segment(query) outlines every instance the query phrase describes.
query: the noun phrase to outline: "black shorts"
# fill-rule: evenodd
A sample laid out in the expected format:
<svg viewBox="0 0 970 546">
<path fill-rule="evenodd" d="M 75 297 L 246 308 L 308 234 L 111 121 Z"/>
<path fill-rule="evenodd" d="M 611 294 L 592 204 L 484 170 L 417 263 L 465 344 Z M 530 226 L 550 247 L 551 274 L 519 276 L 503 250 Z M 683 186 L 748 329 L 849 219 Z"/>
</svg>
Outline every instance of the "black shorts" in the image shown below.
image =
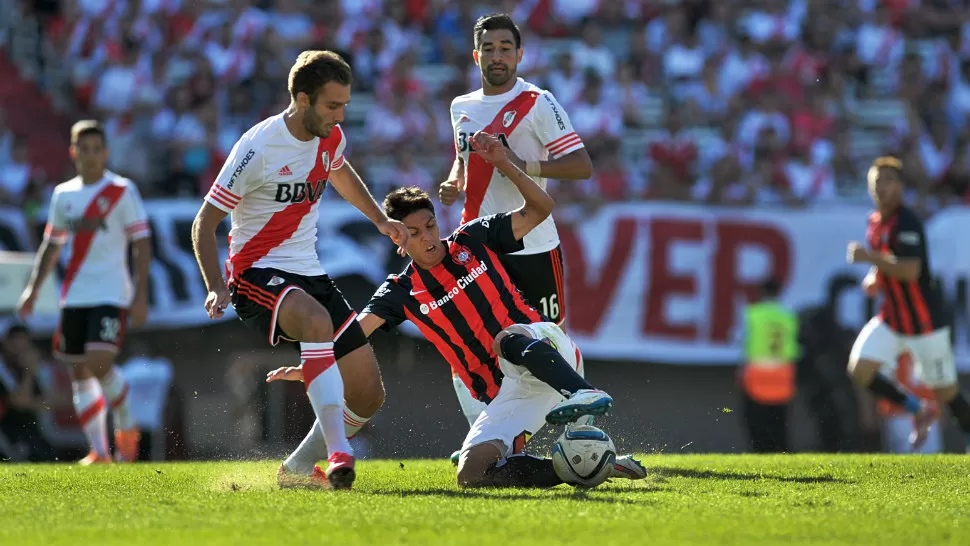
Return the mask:
<svg viewBox="0 0 970 546">
<path fill-rule="evenodd" d="M 124 337 L 127 317 L 127 310 L 116 306 L 102 305 L 91 307 L 66 307 L 61 310 L 60 322 L 53 338 L 53 351 L 62 359 L 68 361 L 79 361 L 87 351 L 104 351 L 117 353 L 121 349 Z"/>
<path fill-rule="evenodd" d="M 246 325 L 264 335 L 272 346 L 285 342 L 297 342 L 285 335 L 278 326 L 276 314 L 285 294 L 293 290 L 302 290 L 319 302 L 330 314 L 334 330 L 334 356 L 338 359 L 367 344 L 367 339 L 356 319 L 357 314 L 349 305 L 328 275 L 308 276 L 294 274 L 271 268 L 250 268 L 230 282 L 231 301 L 238 316 Z"/>
<path fill-rule="evenodd" d="M 566 318 L 566 302 L 563 261 L 560 246 L 548 252 L 527 255 L 517 254 L 500 255 L 500 260 L 515 284 L 523 294 L 528 302 L 552 322 L 562 325 Z"/>
</svg>

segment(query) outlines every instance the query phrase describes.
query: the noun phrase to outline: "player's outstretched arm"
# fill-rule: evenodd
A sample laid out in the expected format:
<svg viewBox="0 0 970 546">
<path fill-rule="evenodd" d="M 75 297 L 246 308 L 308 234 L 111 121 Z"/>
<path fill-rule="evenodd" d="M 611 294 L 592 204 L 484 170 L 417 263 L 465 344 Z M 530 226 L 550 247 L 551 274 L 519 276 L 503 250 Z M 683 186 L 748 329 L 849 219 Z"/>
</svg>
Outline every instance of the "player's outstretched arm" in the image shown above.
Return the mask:
<svg viewBox="0 0 970 546">
<path fill-rule="evenodd" d="M 376 330 L 385 324 L 386 320 L 372 313 L 365 313 L 358 314 L 357 320 L 364 332 L 366 337 L 368 337 Z"/>
<path fill-rule="evenodd" d="M 402 256 L 406 255 L 406 246 L 409 235 L 407 228 L 403 223 L 387 218 L 381 207 L 375 200 L 364 183 L 349 162 L 345 160 L 341 167 L 331 172 L 330 182 L 342 197 L 349 202 L 374 223 L 381 233 L 389 237 L 398 247 L 398 254 Z"/>
<path fill-rule="evenodd" d="M 511 221 L 515 240 L 520 240 L 542 222 L 552 213 L 555 203 L 551 196 L 528 175 L 508 159 L 506 148 L 495 136 L 486 133 L 478 132 L 472 138 L 476 148 L 475 153 L 479 154 L 482 158 L 491 163 L 516 186 L 525 200 L 525 204 L 513 213 Z"/>
<path fill-rule="evenodd" d="M 220 222 L 226 217 L 227 213 L 214 206 L 208 202 L 204 202 L 197 215 L 192 225 L 192 240 L 194 253 L 208 291 L 205 307 L 211 319 L 221 317 L 229 302 L 228 289 L 220 268 L 216 236 L 216 229 Z"/>
</svg>

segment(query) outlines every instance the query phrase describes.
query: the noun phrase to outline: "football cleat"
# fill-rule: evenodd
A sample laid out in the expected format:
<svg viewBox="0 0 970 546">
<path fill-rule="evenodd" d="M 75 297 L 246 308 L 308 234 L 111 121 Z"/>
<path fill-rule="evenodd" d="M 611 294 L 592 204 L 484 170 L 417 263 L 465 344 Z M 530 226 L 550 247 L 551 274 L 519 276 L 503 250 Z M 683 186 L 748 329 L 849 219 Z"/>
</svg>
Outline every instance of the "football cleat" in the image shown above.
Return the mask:
<svg viewBox="0 0 970 546">
<path fill-rule="evenodd" d="M 608 414 L 613 405 L 613 399 L 605 392 L 593 389 L 583 389 L 576 392 L 552 408 L 546 416 L 547 423 L 554 425 L 564 425 L 578 421 L 582 416 L 600 416 Z"/>
<path fill-rule="evenodd" d="M 277 483 L 281 489 L 291 489 L 295 488 L 306 489 L 329 489 L 330 487 L 325 474 L 319 466 L 315 466 L 311 475 L 304 475 L 293 472 L 285 468 L 285 465 L 281 464 L 277 473 Z"/>
<path fill-rule="evenodd" d="M 89 466 L 95 464 L 109 464 L 113 462 L 109 456 L 103 456 L 99 455 L 96 451 L 92 450 L 91 452 L 77 463 L 80 466 Z"/>
<path fill-rule="evenodd" d="M 647 470 L 642 464 L 631 456 L 617 456 L 614 462 L 613 467 L 609 477 L 614 478 L 633 479 L 631 480 L 645 479 L 647 475 Z"/>
<path fill-rule="evenodd" d="M 329 457 L 329 466 L 326 473 L 326 477 L 333 489 L 351 489 L 353 483 L 355 479 L 354 457 L 346 453 L 336 452 Z"/>
<path fill-rule="evenodd" d="M 137 460 L 139 450 L 140 432 L 138 429 L 125 430 L 115 430 L 115 460 L 118 462 L 133 462 Z"/>
<path fill-rule="evenodd" d="M 919 450 L 928 438 L 930 428 L 937 417 L 936 412 L 928 405 L 924 403 L 916 414 L 913 415 L 913 430 L 910 435 L 909 439 L 911 446 L 914 450 Z"/>
<path fill-rule="evenodd" d="M 453 465 L 458 466 L 460 459 L 461 451 L 460 449 L 453 452 L 450 457 L 450 460 Z"/>
</svg>

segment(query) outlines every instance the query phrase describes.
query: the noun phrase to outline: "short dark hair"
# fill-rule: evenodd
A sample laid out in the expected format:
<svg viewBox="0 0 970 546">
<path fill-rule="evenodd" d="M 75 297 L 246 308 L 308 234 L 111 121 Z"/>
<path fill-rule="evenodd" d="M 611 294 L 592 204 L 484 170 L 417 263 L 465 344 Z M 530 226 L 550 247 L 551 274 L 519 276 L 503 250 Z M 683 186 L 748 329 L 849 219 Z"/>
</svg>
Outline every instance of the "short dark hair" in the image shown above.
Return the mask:
<svg viewBox="0 0 970 546">
<path fill-rule="evenodd" d="M 107 144 L 106 139 L 106 133 L 102 125 L 96 120 L 82 120 L 77 122 L 72 126 L 70 134 L 70 145 L 77 145 L 81 138 L 88 135 L 96 135 L 100 137 L 105 145 Z"/>
<path fill-rule="evenodd" d="M 351 85 L 353 81 L 352 70 L 349 64 L 338 54 L 332 51 L 322 50 L 307 50 L 300 54 L 291 68 L 288 78 L 288 89 L 291 96 L 294 100 L 301 91 L 309 96 L 311 104 L 315 103 L 317 94 L 327 83 L 334 82 L 347 86 Z"/>
<path fill-rule="evenodd" d="M 481 37 L 484 32 L 490 30 L 507 30 L 511 32 L 514 38 L 516 49 L 521 49 L 521 34 L 518 27 L 509 15 L 504 13 L 495 13 L 481 16 L 476 22 L 474 26 L 474 46 L 476 50 L 480 48 Z"/>
<path fill-rule="evenodd" d="M 387 194 L 383 202 L 384 212 L 389 218 L 400 221 L 411 214 L 421 210 L 428 210 L 435 216 L 435 211 L 433 203 L 427 192 L 415 186 L 408 186 L 396 189 Z"/>
</svg>

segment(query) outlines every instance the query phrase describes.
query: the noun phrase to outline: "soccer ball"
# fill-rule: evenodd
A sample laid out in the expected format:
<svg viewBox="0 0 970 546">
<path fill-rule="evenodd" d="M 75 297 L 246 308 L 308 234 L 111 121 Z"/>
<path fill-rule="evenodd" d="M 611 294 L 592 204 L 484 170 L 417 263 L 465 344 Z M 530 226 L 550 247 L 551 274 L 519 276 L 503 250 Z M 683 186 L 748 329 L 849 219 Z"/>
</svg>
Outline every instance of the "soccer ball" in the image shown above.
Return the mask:
<svg viewBox="0 0 970 546">
<path fill-rule="evenodd" d="M 602 484 L 609 476 L 616 457 L 614 442 L 604 431 L 594 426 L 583 425 L 567 427 L 553 447 L 551 456 L 555 472 L 560 479 L 571 485 L 591 488 Z"/>
</svg>

